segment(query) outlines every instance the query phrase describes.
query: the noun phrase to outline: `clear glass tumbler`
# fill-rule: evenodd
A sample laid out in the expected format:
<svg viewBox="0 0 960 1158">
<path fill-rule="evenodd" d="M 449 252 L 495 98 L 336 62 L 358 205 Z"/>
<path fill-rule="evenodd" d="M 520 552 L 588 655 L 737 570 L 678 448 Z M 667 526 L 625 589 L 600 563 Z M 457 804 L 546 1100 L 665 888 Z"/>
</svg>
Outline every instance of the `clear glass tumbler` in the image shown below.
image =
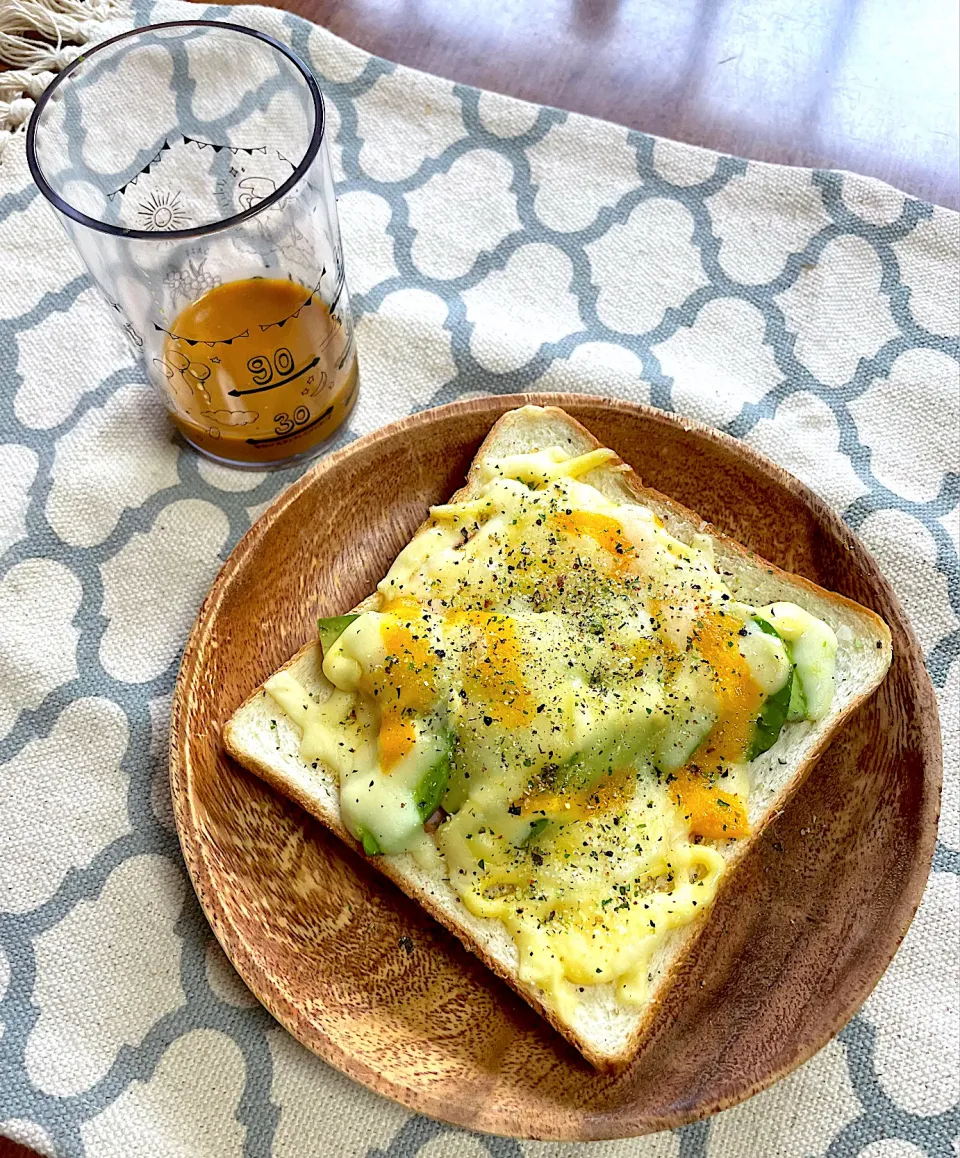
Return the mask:
<svg viewBox="0 0 960 1158">
<path fill-rule="evenodd" d="M 332 177 L 326 145 L 323 97 L 308 67 L 283 44 L 257 31 L 230 24 L 200 20 L 143 27 L 92 48 L 69 65 L 42 95 L 28 129 L 28 159 L 33 179 L 57 211 L 72 241 L 163 396 L 174 424 L 193 447 L 219 461 L 252 466 L 286 463 L 313 454 L 347 417 L 357 397 L 358 369 Z"/>
</svg>

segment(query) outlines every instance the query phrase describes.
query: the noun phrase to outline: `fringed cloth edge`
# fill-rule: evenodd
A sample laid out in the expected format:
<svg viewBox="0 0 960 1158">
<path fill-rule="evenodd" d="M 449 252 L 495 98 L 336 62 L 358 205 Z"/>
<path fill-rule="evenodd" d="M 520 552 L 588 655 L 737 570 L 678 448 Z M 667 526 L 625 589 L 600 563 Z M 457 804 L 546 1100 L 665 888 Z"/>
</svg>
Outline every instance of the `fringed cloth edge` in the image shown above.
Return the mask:
<svg viewBox="0 0 960 1158">
<path fill-rule="evenodd" d="M 24 131 L 37 99 L 60 70 L 75 59 L 89 41 L 102 39 L 101 25 L 128 9 L 130 0 L 6 0 L 0 7 L 0 149 L 0 158 L 13 135 Z"/>
</svg>

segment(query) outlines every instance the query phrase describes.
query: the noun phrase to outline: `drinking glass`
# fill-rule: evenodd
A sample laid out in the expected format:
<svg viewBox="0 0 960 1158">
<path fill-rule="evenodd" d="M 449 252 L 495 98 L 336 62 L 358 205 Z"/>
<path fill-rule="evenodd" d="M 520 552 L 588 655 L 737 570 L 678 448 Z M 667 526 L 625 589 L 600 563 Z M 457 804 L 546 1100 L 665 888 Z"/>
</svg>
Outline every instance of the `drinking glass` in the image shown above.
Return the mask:
<svg viewBox="0 0 960 1158">
<path fill-rule="evenodd" d="M 323 97 L 309 69 L 289 48 L 261 32 L 231 24 L 196 19 L 138 28 L 86 51 L 63 71 L 41 97 L 28 130 L 28 160 L 33 178 L 51 204 L 166 403 L 172 421 L 191 446 L 213 458 L 240 466 L 280 465 L 313 454 L 349 415 L 358 394 L 358 368 L 331 170 L 327 153 Z"/>
</svg>

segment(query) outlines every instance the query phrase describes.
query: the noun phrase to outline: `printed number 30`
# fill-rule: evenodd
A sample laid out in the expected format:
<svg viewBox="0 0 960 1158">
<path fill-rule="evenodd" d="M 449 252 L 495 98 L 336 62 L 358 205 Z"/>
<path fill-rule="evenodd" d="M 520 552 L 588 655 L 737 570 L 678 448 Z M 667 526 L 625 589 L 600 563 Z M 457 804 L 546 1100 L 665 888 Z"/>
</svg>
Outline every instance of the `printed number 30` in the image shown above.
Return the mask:
<svg viewBox="0 0 960 1158">
<path fill-rule="evenodd" d="M 310 420 L 310 410 L 305 406 L 300 406 L 294 412 L 292 417 L 285 413 L 276 414 L 274 418 L 276 434 L 281 435 L 290 434 L 296 427 L 305 425 Z"/>
</svg>

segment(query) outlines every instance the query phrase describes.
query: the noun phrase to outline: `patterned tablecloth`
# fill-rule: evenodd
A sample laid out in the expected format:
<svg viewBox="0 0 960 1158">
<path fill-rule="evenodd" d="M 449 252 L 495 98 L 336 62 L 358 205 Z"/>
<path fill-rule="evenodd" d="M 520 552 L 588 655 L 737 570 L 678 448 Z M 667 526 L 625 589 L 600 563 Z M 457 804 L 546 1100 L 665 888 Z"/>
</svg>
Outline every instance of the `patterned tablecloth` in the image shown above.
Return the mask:
<svg viewBox="0 0 960 1158">
<path fill-rule="evenodd" d="M 338 444 L 411 411 L 483 391 L 568 389 L 632 398 L 705 420 L 749 442 L 818 489 L 872 548 L 914 620 L 941 703 L 947 754 L 942 833 L 926 898 L 900 953 L 861 1012 L 817 1057 L 773 1089 L 707 1122 L 639 1141 L 593 1144 L 588 1154 L 653 1158 L 955 1158 L 960 1152 L 958 706 L 960 635 L 957 502 L 960 495 L 960 223 L 957 216 L 856 176 L 753 164 L 427 77 L 371 57 L 298 18 L 267 9 L 201 9 L 170 0 L 136 0 L 132 10 L 109 4 L 81 32 L 97 39 L 152 20 L 229 14 L 284 40 L 311 62 L 327 98 L 349 281 L 355 297 L 363 385 L 360 405 Z M 174 442 L 159 403 L 26 172 L 22 134 L 7 138 L 0 169 L 0 1132 L 52 1155 L 306 1158 L 319 1155 L 534 1158 L 571 1154 L 577 1147 L 470 1136 L 416 1116 L 360 1088 L 307 1053 L 257 1006 L 214 943 L 188 883 L 173 830 L 166 774 L 167 713 L 181 648 L 205 590 L 236 540 L 296 473 L 240 474 L 201 460 Z"/>
</svg>

